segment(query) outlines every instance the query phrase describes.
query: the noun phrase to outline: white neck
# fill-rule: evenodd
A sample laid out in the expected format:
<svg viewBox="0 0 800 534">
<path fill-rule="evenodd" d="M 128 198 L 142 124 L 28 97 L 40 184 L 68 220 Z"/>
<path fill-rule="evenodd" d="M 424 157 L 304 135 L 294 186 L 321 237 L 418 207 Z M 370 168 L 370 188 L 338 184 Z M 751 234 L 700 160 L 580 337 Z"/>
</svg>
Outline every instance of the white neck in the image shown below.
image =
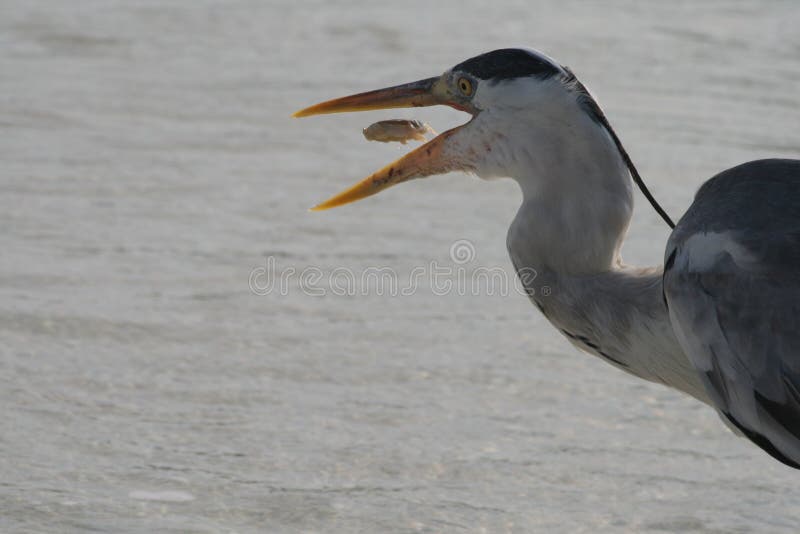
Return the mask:
<svg viewBox="0 0 800 534">
<path fill-rule="evenodd" d="M 523 191 L 523 202 L 509 230 L 507 244 L 512 261 L 532 299 L 552 323 L 577 347 L 603 358 L 622 369 L 642 378 L 677 388 L 703 401 L 708 402 L 702 386 L 674 336 L 662 298 L 661 268 L 637 269 L 624 266 L 619 253 L 633 211 L 632 183 L 628 169 L 608 132 L 576 105 L 573 113 L 560 108 L 553 113 L 557 123 L 539 117 L 534 129 L 528 123 L 526 142 L 535 148 L 512 150 L 516 179 Z"/>
</svg>

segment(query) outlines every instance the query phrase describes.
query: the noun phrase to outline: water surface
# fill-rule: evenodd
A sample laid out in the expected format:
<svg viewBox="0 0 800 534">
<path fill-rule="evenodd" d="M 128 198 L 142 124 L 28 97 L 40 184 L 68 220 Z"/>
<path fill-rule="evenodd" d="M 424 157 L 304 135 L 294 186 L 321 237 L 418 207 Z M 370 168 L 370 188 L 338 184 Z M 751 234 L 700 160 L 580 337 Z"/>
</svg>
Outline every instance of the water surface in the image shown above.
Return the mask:
<svg viewBox="0 0 800 534">
<path fill-rule="evenodd" d="M 14 532 L 795 532 L 800 520 L 798 476 L 726 430 L 711 410 L 675 392 L 634 379 L 568 345 L 521 295 L 445 294 L 424 283 L 411 295 L 308 296 L 294 278 L 286 291 L 260 295 L 250 290 L 251 273 L 273 259 L 280 270 L 389 267 L 404 275 L 432 263 L 454 267 L 449 251 L 456 240 L 468 240 L 476 254 L 465 267 L 497 267 L 512 273 L 503 242 L 520 197 L 513 182 L 486 183 L 458 174 L 416 181 L 350 207 L 313 214 L 307 208 L 408 150 L 362 141 L 361 128 L 380 118 L 423 118 L 440 131 L 466 119 L 456 111 L 431 109 L 290 120 L 289 112 L 322 99 L 430 76 L 476 53 L 509 45 L 535 46 L 571 66 L 596 95 L 658 199 L 674 217 L 684 211 L 701 181 L 732 165 L 760 157 L 797 156 L 800 145 L 800 7 L 794 2 L 522 2 L 404 2 L 120 1 L 67 2 L 7 0 L 0 5 L 0 358 L 0 531 Z M 668 231 L 640 196 L 624 257 L 633 263 L 659 264 Z"/>
</svg>

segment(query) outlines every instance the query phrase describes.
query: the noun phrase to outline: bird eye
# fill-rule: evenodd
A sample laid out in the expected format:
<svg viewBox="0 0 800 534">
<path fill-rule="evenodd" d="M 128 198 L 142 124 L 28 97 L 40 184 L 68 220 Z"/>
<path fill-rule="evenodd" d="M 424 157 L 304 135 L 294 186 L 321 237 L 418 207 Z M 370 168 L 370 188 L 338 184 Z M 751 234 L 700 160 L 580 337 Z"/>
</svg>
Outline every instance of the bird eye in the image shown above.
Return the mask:
<svg viewBox="0 0 800 534">
<path fill-rule="evenodd" d="M 458 80 L 457 84 L 460 91 L 464 96 L 471 96 L 473 92 L 473 86 L 470 80 L 463 77 Z"/>
</svg>

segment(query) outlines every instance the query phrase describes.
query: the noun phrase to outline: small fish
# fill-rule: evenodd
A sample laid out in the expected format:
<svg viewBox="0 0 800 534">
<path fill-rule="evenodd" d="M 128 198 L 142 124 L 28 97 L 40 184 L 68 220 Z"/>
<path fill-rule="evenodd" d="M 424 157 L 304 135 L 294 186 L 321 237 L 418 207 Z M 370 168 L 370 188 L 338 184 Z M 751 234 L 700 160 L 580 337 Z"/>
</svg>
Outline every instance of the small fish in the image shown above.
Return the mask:
<svg viewBox="0 0 800 534">
<path fill-rule="evenodd" d="M 386 142 L 400 142 L 404 144 L 409 140 L 426 141 L 425 134 L 430 133 L 435 134 L 431 127 L 423 122 L 414 120 L 397 119 L 377 122 L 364 129 L 363 134 L 366 139 L 371 141 Z"/>
</svg>

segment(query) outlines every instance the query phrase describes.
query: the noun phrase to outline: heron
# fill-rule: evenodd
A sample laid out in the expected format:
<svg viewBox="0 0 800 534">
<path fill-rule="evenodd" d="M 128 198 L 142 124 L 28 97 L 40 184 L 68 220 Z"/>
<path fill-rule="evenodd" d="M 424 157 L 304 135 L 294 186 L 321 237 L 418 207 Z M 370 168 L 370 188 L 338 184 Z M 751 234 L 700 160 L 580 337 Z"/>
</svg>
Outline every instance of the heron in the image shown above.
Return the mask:
<svg viewBox="0 0 800 534">
<path fill-rule="evenodd" d="M 322 210 L 353 202 L 409 180 L 461 170 L 484 179 L 511 178 L 518 183 L 523 199 L 507 234 L 507 248 L 515 271 L 538 274 L 519 278 L 534 305 L 573 345 L 636 377 L 676 389 L 714 408 L 732 431 L 747 438 L 781 463 L 800 470 L 800 160 L 768 159 L 747 162 L 716 174 L 699 188 L 690 207 L 675 225 L 646 187 L 632 161 L 593 95 L 571 70 L 541 52 L 526 48 L 505 48 L 474 56 L 432 78 L 329 100 L 298 111 L 294 117 L 395 108 L 445 105 L 472 115 L 469 121 L 441 134 L 312 209 Z M 633 213 L 634 183 L 673 230 L 666 245 L 663 266 L 639 267 L 624 264 L 620 252 Z M 551 287 L 546 297 L 539 288 Z"/>
</svg>

